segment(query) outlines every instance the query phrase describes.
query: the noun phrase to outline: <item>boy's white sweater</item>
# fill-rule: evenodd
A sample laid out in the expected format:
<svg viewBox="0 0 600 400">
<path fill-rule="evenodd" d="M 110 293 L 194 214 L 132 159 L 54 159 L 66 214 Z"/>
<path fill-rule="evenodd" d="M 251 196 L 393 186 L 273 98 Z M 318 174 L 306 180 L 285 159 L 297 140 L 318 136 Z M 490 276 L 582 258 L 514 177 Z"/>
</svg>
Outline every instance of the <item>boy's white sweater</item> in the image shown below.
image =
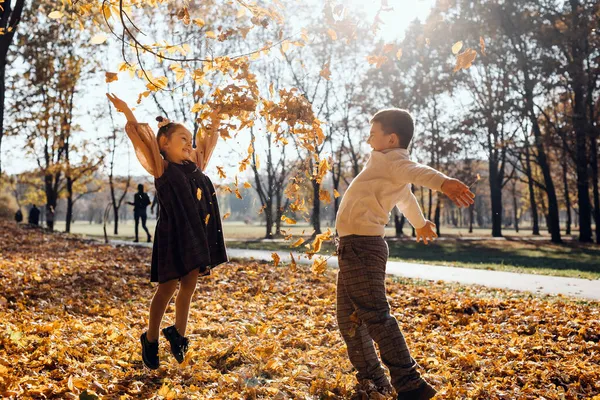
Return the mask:
<svg viewBox="0 0 600 400">
<path fill-rule="evenodd" d="M 370 157 L 362 171 L 354 178 L 343 196 L 336 218 L 336 229 L 339 236 L 352 235 L 385 236 L 385 226 L 389 221 L 390 213 L 395 205 L 415 228 L 421 228 L 427 224 L 416 198 L 411 190 L 411 184 L 427 187 L 433 190 L 440 191 L 443 183 L 448 177 L 437 170 L 410 160 L 410 155 L 406 149 L 395 148 L 381 151 L 372 151 Z"/>
</svg>

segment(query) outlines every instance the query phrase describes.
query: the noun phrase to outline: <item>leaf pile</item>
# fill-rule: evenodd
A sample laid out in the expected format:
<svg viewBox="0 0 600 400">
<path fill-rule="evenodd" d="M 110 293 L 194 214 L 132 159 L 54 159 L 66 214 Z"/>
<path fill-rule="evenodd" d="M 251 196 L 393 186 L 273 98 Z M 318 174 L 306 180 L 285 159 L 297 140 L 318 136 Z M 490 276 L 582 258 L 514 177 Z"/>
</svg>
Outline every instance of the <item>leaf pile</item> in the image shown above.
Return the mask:
<svg viewBox="0 0 600 400">
<path fill-rule="evenodd" d="M 153 287 L 149 282 L 150 249 L 102 246 L 59 234 L 51 235 L 0 221 L 0 395 L 4 398 L 176 398 L 220 399 L 257 398 L 280 399 L 349 399 L 355 382 L 335 320 L 335 275 L 331 270 L 316 276 L 306 267 L 249 262 L 224 264 L 200 281 L 192 305 L 188 331 L 192 344 L 185 362 L 180 366 L 169 356 L 164 338 L 160 346 L 161 368 L 157 371 L 144 370 L 139 353 L 139 336 L 145 329 Z M 532 297 L 513 292 L 408 280 L 396 282 L 387 282 L 394 316 L 399 320 L 413 354 L 422 367 L 426 377 L 439 391 L 439 399 L 551 399 L 600 398 L 600 307 L 598 303 L 577 303 L 561 297 Z M 175 308 L 169 306 L 164 324 L 172 324 Z"/>
</svg>

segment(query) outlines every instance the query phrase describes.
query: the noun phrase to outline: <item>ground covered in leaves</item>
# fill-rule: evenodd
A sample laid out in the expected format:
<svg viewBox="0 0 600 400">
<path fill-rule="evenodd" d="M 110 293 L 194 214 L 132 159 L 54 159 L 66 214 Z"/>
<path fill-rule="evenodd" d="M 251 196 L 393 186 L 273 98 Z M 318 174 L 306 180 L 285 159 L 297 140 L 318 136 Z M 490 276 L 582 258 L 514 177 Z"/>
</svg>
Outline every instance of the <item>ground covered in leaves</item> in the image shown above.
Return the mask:
<svg viewBox="0 0 600 400">
<path fill-rule="evenodd" d="M 146 328 L 148 307 L 154 288 L 149 282 L 150 250 L 92 244 L 68 236 L 44 233 L 0 221 L 0 395 L 4 398 L 169 398 L 228 399 L 251 398 L 286 399 L 350 399 L 355 381 L 335 321 L 335 271 L 316 276 L 301 266 L 294 272 L 287 266 L 253 262 L 232 262 L 216 269 L 212 275 L 201 280 L 193 302 L 188 332 L 193 344 L 183 365 L 177 365 L 161 341 L 161 368 L 157 371 L 144 370 L 139 353 L 139 336 Z M 408 280 L 391 282 L 387 286 L 394 314 L 399 320 L 413 354 L 423 368 L 425 377 L 439 390 L 439 399 L 471 398 L 476 399 L 600 399 L 600 304 L 571 301 L 560 297 L 534 297 L 513 292 Z M 170 306 L 165 324 L 172 322 L 174 307 Z"/>
</svg>

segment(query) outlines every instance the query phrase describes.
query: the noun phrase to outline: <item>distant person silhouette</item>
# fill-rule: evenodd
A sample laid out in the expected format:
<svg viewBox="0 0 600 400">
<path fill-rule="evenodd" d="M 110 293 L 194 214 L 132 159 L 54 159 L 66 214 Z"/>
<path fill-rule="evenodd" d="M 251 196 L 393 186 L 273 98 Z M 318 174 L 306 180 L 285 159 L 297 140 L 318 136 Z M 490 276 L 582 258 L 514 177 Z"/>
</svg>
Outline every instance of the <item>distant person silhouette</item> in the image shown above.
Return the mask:
<svg viewBox="0 0 600 400">
<path fill-rule="evenodd" d="M 38 226 L 39 224 L 40 211 L 35 204 L 34 204 L 29 211 L 28 222 L 30 224 Z"/>
<path fill-rule="evenodd" d="M 17 224 L 21 223 L 23 220 L 23 215 L 20 209 L 18 209 L 15 214 L 15 216 L 14 218 Z"/>
<path fill-rule="evenodd" d="M 135 232 L 135 238 L 134 242 L 138 242 L 139 240 L 138 234 L 140 218 L 142 223 L 142 227 L 145 231 L 147 235 L 147 241 L 151 243 L 151 236 L 149 231 L 146 226 L 147 214 L 146 207 L 151 204 L 148 194 L 144 192 L 144 188 L 143 184 L 138 184 L 138 192 L 134 196 L 134 202 L 129 202 L 127 203 L 134 206 Z"/>
</svg>

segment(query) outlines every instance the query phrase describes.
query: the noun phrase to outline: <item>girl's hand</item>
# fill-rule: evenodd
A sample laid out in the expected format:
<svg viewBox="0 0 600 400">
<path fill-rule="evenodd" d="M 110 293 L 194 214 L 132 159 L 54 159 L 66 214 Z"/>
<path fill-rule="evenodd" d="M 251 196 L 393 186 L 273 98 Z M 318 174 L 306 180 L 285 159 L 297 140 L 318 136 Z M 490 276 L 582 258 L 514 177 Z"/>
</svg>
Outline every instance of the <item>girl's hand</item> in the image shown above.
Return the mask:
<svg viewBox="0 0 600 400">
<path fill-rule="evenodd" d="M 425 226 L 419 229 L 416 229 L 416 241 L 418 242 L 422 240 L 426 246 L 430 241 L 432 241 L 439 236 L 435 232 L 436 225 L 430 221 L 427 220 Z"/>
<path fill-rule="evenodd" d="M 112 94 L 106 93 L 106 95 L 111 102 L 119 112 L 124 112 L 129 109 L 129 108 L 126 102 L 118 98 L 116 95 Z"/>
<path fill-rule="evenodd" d="M 118 111 L 124 113 L 127 119 L 127 121 L 137 123 L 137 121 L 133 113 L 129 108 L 129 107 L 126 102 L 118 98 L 116 95 L 107 93 L 105 94 Z"/>
</svg>

